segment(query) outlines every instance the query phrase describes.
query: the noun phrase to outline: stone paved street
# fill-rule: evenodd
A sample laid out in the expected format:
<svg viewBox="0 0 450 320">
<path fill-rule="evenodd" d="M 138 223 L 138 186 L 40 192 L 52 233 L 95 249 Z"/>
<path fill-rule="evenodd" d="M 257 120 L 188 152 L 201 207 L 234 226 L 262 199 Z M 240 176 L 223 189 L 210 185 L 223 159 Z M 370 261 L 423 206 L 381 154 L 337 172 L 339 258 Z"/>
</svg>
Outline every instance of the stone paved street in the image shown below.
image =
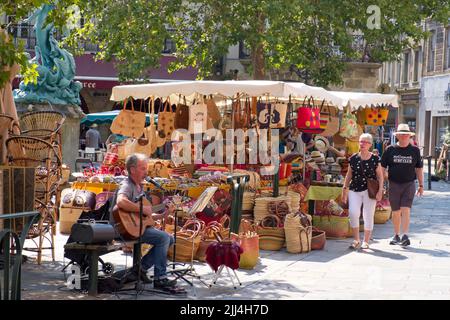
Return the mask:
<svg viewBox="0 0 450 320">
<path fill-rule="evenodd" d="M 217 285 L 210 289 L 196 279 L 192 288 L 182 281 L 180 283 L 188 292 L 186 299 L 349 299 L 450 299 L 450 185 L 443 182 L 433 182 L 432 191 L 426 191 L 424 198 L 416 198 L 412 212 L 410 237 L 412 245 L 406 248 L 388 245 L 389 239 L 392 235 L 393 229 L 390 221 L 384 225 L 375 225 L 373 240 L 370 249 L 363 252 L 353 252 L 348 249 L 351 239 L 341 240 L 327 240 L 325 250 L 311 252 L 307 254 L 291 254 L 283 250 L 278 252 L 262 251 L 260 262 L 254 270 L 236 270 L 243 285 L 235 290 L 226 274 L 220 278 Z M 57 262 L 52 264 L 47 251 L 42 266 L 37 266 L 34 261 L 30 261 L 23 266 L 23 299 L 98 299 L 109 300 L 134 298 L 128 295 L 119 296 L 104 294 L 94 297 L 68 290 L 65 286 L 63 274 L 60 270 L 64 264 L 63 248 L 68 236 L 58 235 Z M 131 266 L 132 258 L 119 251 L 102 257 L 105 261 L 112 262 L 117 270 L 124 268 L 126 261 Z M 204 282 L 210 283 L 213 273 L 207 264 L 195 263 L 195 270 Z M 145 293 L 138 299 L 175 299 L 167 296 Z"/>
</svg>

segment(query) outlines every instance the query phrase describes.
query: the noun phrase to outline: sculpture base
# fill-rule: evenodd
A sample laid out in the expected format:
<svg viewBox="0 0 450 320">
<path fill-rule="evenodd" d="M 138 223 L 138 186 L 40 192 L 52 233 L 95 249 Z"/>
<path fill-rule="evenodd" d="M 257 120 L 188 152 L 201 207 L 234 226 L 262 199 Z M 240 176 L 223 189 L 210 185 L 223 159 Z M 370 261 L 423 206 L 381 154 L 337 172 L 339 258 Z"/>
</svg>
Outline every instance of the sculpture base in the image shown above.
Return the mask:
<svg viewBox="0 0 450 320">
<path fill-rule="evenodd" d="M 22 114 L 34 111 L 47 111 L 51 110 L 60 112 L 64 114 L 66 118 L 62 128 L 62 144 L 63 162 L 69 166 L 72 172 L 75 170 L 75 161 L 78 157 L 79 140 L 80 132 L 80 120 L 86 116 L 78 105 L 59 105 L 39 104 L 27 104 L 16 102 L 17 111 L 19 118 Z"/>
</svg>

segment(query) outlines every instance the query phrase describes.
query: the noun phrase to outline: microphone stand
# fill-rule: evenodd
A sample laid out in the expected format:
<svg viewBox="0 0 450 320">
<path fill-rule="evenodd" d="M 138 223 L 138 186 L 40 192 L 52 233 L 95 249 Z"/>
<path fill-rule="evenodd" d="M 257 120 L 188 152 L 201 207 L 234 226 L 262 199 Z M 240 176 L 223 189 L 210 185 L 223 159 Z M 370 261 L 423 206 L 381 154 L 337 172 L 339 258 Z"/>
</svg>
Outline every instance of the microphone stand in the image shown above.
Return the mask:
<svg viewBox="0 0 450 320">
<path fill-rule="evenodd" d="M 138 271 L 137 282 L 135 287 L 136 289 L 136 298 L 138 294 L 138 292 L 143 290 L 143 286 L 141 283 L 141 272 L 142 268 L 141 255 L 142 237 L 143 219 L 143 197 L 145 197 L 145 192 L 142 192 L 138 197 L 137 195 L 137 199 L 139 202 L 139 232 L 138 243 L 138 248 L 137 252 L 134 252 L 133 257 L 138 264 Z"/>
<path fill-rule="evenodd" d="M 135 290 L 135 298 L 137 299 L 138 295 L 144 291 L 144 285 L 142 284 L 141 275 L 142 266 L 141 257 L 142 234 L 143 224 L 143 199 L 146 195 L 145 191 L 141 191 L 143 192 L 137 196 L 133 201 L 139 201 L 139 233 L 138 242 L 134 245 L 133 252 L 133 265 L 131 269 L 132 271 L 137 265 L 137 281 L 134 289 L 128 288 L 130 289 L 120 289 L 115 293 L 125 292 Z M 125 271 L 124 278 L 127 278 L 129 271 Z"/>
</svg>

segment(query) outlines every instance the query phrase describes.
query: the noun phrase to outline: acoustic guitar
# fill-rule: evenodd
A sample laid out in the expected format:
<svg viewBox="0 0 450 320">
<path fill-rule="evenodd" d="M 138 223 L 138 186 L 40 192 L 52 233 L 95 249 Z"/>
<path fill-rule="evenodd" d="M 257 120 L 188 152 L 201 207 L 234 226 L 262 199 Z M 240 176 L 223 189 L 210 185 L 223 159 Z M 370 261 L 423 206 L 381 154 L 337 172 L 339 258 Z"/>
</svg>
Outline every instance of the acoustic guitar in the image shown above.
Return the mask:
<svg viewBox="0 0 450 320">
<path fill-rule="evenodd" d="M 113 209 L 112 213 L 117 226 L 118 232 L 127 240 L 132 240 L 136 239 L 141 235 L 142 235 L 146 228 L 155 224 L 151 217 L 143 215 L 142 224 L 142 229 L 140 233 L 139 231 L 140 221 L 139 216 L 139 212 L 129 212 L 122 210 L 116 205 Z M 165 206 L 164 204 L 160 204 L 154 205 L 152 207 L 153 212 L 158 212 L 164 210 Z M 145 198 L 143 198 L 143 205 L 147 206 L 152 204 Z"/>
</svg>

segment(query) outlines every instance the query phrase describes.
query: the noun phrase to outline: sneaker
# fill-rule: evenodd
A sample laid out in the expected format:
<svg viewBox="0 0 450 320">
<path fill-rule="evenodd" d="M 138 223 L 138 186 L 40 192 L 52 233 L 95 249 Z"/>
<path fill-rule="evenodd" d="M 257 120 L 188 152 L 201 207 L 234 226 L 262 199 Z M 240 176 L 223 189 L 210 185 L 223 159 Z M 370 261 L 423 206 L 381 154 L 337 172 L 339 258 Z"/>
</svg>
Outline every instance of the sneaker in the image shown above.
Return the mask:
<svg viewBox="0 0 450 320">
<path fill-rule="evenodd" d="M 148 277 L 147 272 L 148 271 L 141 267 L 140 274 L 140 279 L 143 283 L 148 284 L 153 282 L 153 280 L 152 279 Z M 134 278 L 136 282 L 137 281 L 138 267 L 139 266 L 135 266 L 132 270 L 131 278 Z"/>
<path fill-rule="evenodd" d="M 402 237 L 401 241 L 401 245 L 403 246 L 407 246 L 410 245 L 410 241 L 407 235 L 405 233 Z"/>
<path fill-rule="evenodd" d="M 176 279 L 172 280 L 170 280 L 167 278 L 162 278 L 164 279 L 159 279 L 154 281 L 154 288 L 158 288 L 162 289 L 169 288 L 175 286 L 177 282 Z"/>
<path fill-rule="evenodd" d="M 147 270 L 141 269 L 140 278 L 140 279 L 144 284 L 148 284 L 153 282 L 153 281 L 147 274 Z"/>
<path fill-rule="evenodd" d="M 391 245 L 395 245 L 400 243 L 401 241 L 400 237 L 398 237 L 400 236 L 396 234 L 392 239 L 389 244 Z"/>
</svg>

